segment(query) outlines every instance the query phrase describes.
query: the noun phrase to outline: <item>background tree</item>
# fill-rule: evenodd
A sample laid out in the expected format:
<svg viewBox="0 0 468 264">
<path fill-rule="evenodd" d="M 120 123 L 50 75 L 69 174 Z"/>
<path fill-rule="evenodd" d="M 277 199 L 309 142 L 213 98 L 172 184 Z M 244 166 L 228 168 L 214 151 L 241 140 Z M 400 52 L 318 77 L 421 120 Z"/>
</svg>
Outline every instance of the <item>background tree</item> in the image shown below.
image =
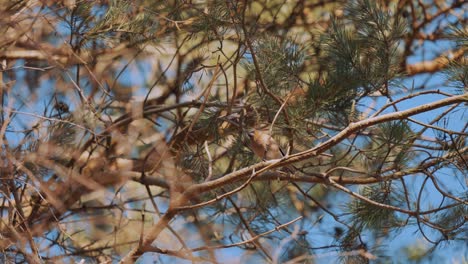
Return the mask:
<svg viewBox="0 0 468 264">
<path fill-rule="evenodd" d="M 0 244 L 2 262 L 108 262 L 158 259 L 164 261 L 311 263 L 324 261 L 354 263 L 440 259 L 447 261 L 466 261 L 467 207 L 467 65 L 466 5 L 461 1 L 284 1 L 277 0 L 239 1 L 30 1 L 0 1 L 1 118 L 0 135 L 1 154 L 0 165 Z M 254 154 L 252 137 L 259 133 L 283 149 L 284 156 Z"/>
</svg>

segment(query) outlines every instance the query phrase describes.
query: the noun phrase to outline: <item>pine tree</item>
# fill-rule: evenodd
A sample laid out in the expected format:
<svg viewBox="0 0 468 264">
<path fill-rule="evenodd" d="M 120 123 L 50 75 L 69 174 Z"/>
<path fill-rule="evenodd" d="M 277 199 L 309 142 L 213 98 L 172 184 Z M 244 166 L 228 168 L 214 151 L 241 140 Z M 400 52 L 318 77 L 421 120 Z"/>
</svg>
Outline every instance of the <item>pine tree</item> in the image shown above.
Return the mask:
<svg viewBox="0 0 468 264">
<path fill-rule="evenodd" d="M 94 1 L 67 0 L 61 1 L 0 1 L 0 95 L 2 106 L 0 121 L 0 201 L 0 244 L 2 263 L 90 262 L 95 263 L 158 260 L 162 262 L 321 263 L 368 263 L 442 261 L 466 262 L 466 234 L 468 157 L 466 112 L 468 72 L 466 15 L 464 1 L 311 1 L 258 0 L 254 1 Z"/>
</svg>

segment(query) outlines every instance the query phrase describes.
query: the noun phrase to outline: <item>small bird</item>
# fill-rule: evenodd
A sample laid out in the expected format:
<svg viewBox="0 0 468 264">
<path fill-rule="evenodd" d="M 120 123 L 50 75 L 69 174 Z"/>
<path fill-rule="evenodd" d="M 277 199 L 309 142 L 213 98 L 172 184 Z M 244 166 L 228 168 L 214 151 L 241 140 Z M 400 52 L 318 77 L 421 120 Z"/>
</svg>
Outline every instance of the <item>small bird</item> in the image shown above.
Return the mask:
<svg viewBox="0 0 468 264">
<path fill-rule="evenodd" d="M 249 130 L 248 135 L 250 139 L 250 143 L 249 145 L 251 149 L 254 153 L 256 155 L 263 160 L 279 159 L 283 157 L 284 154 L 277 143 L 269 133 L 268 130 L 262 130 L 254 129 L 250 131 Z"/>
<path fill-rule="evenodd" d="M 255 155 L 262 159 L 263 161 L 283 158 L 285 155 L 278 144 L 270 134 L 268 130 L 252 129 L 248 133 L 250 140 L 249 148 L 253 151 Z M 294 174 L 297 169 L 294 165 L 288 165 L 279 170 L 290 174 Z"/>
</svg>

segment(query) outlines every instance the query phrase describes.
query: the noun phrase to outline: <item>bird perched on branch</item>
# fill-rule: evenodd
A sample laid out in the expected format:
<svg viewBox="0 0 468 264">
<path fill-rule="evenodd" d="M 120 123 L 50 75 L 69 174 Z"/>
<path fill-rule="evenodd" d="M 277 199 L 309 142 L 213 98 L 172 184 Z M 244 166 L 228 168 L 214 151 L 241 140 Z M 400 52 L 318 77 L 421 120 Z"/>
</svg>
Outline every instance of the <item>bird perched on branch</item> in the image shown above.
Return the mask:
<svg viewBox="0 0 468 264">
<path fill-rule="evenodd" d="M 253 129 L 247 132 L 250 140 L 249 148 L 254 152 L 254 154 L 263 160 L 267 160 L 280 159 L 284 157 L 285 153 L 281 149 L 279 145 L 276 141 L 271 135 L 268 129 Z M 280 170 L 290 174 L 294 174 L 298 170 L 295 166 L 291 165 L 287 165 Z"/>
<path fill-rule="evenodd" d="M 250 140 L 249 146 L 254 153 L 256 155 L 263 160 L 279 159 L 283 157 L 284 155 L 280 148 L 278 144 L 270 134 L 268 130 L 253 129 L 253 130 L 248 131 L 248 135 Z"/>
<path fill-rule="evenodd" d="M 279 145 L 273 137 L 272 137 L 267 125 L 260 128 L 254 128 L 247 131 L 245 130 L 249 139 L 248 147 L 253 151 L 256 156 L 265 161 L 266 160 L 280 159 L 284 157 L 285 153 L 281 149 Z M 235 114 L 219 117 L 224 120 L 238 128 L 240 127 L 239 115 Z M 293 172 L 296 171 L 288 167 L 292 166 L 288 166 L 286 167 L 289 172 Z"/>
</svg>

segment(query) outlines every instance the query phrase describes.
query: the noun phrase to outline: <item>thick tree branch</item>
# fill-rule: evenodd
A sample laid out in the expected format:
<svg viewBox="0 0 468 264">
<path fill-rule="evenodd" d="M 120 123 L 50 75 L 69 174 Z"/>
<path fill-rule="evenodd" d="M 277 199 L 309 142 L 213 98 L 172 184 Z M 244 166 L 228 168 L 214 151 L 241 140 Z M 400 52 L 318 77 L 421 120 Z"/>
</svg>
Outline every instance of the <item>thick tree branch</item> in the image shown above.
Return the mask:
<svg viewBox="0 0 468 264">
<path fill-rule="evenodd" d="M 236 171 L 217 179 L 207 182 L 193 185 L 186 190 L 187 193 L 194 194 L 208 191 L 224 185 L 228 183 L 234 182 L 250 174 L 254 171 L 258 175 L 265 171 L 265 168 L 270 169 L 281 167 L 297 162 L 303 161 L 316 156 L 324 152 L 337 144 L 349 136 L 365 128 L 378 124 L 388 122 L 394 120 L 401 120 L 420 113 L 426 112 L 449 105 L 465 102 L 468 102 L 468 93 L 447 98 L 429 104 L 423 105 L 405 110 L 371 118 L 354 123 L 351 123 L 349 126 L 333 137 L 325 142 L 311 149 L 288 156 L 278 160 L 271 160 L 258 163 L 246 168 Z"/>
<path fill-rule="evenodd" d="M 466 48 L 462 48 L 453 52 L 451 58 L 446 55 L 442 55 L 430 61 L 425 61 L 408 65 L 406 67 L 406 72 L 409 76 L 423 73 L 431 73 L 439 71 L 445 68 L 451 61 L 455 61 L 461 58 L 466 53 Z"/>
<path fill-rule="evenodd" d="M 188 197 L 212 190 L 226 184 L 235 182 L 243 178 L 247 175 L 254 173 L 254 177 L 269 169 L 280 167 L 296 162 L 305 160 L 315 156 L 327 150 L 336 145 L 344 139 L 360 130 L 377 124 L 395 120 L 401 120 L 410 116 L 429 111 L 449 105 L 468 101 L 468 94 L 464 94 L 447 98 L 428 104 L 393 113 L 383 115 L 352 123 L 342 131 L 327 141 L 312 149 L 295 154 L 289 156 L 279 160 L 273 160 L 262 162 L 229 174 L 217 179 L 211 181 L 193 185 L 187 188 L 183 196 Z M 143 253 L 142 251 L 145 247 L 150 245 L 158 236 L 162 230 L 166 227 L 171 219 L 177 214 L 178 210 L 169 210 L 147 234 L 140 245 L 132 250 L 122 261 L 122 263 L 129 263 L 134 260 Z M 342 186 L 332 180 L 333 186 Z M 403 212 L 413 214 L 411 211 L 400 209 Z"/>
</svg>

